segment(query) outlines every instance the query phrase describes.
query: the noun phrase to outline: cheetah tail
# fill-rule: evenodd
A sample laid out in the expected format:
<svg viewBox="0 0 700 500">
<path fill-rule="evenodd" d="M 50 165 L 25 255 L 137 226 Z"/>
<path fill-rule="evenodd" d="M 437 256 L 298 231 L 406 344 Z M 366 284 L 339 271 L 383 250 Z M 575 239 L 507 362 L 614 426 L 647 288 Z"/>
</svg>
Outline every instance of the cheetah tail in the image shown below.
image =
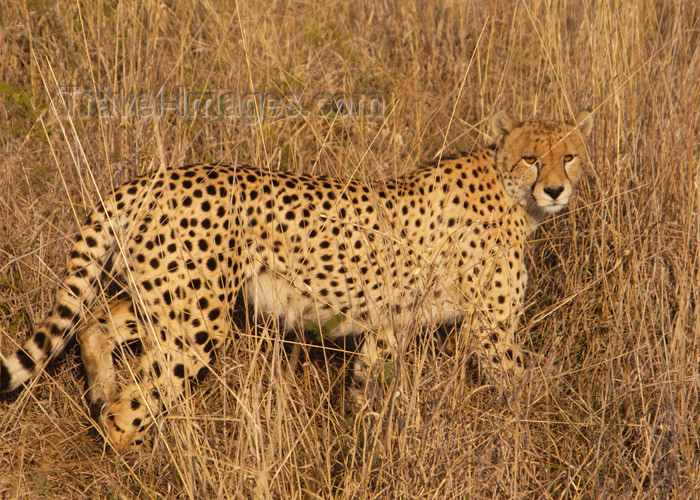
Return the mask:
<svg viewBox="0 0 700 500">
<path fill-rule="evenodd" d="M 58 291 L 55 303 L 51 311 L 40 324 L 34 334 L 15 352 L 5 357 L 0 354 L 0 393 L 12 391 L 39 375 L 49 363 L 63 353 L 75 334 L 75 327 L 85 314 L 85 310 L 91 306 L 103 281 L 110 272 L 112 267 L 111 251 L 115 244 L 113 233 L 104 222 L 90 224 L 90 217 L 73 246 L 68 266 L 68 276 L 64 282 L 65 286 Z"/>
</svg>

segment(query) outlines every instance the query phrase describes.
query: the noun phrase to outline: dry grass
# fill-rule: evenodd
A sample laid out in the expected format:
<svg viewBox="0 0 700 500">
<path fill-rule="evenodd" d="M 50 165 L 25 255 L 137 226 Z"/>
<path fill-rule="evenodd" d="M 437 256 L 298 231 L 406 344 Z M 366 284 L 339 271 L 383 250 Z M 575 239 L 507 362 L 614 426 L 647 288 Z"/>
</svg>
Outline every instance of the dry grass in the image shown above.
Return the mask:
<svg viewBox="0 0 700 500">
<path fill-rule="evenodd" d="M 458 364 L 446 356 L 427 356 L 412 366 L 410 405 L 397 411 L 387 404 L 357 422 L 343 413 L 343 376 L 336 363 L 308 362 L 289 379 L 280 374 L 285 365 L 279 343 L 266 339 L 232 344 L 222 356 L 216 373 L 163 421 L 153 449 L 125 459 L 104 453 L 90 426 L 76 353 L 15 400 L 0 403 L 0 497 L 221 498 L 440 498 L 489 497 L 506 498 L 691 497 L 700 495 L 700 274 L 700 208 L 700 8 L 695 1 L 542 1 L 338 2 L 319 4 L 286 1 L 182 2 L 176 7 L 157 2 L 0 2 L 0 144 L 0 340 L 3 353 L 13 349 L 49 309 L 72 237 L 97 191 L 103 193 L 130 176 L 159 166 L 209 160 L 240 161 L 288 169 L 375 178 L 398 174 L 439 151 L 466 148 L 481 137 L 494 110 L 507 109 L 523 115 L 567 117 L 583 106 L 597 110 L 589 171 L 570 210 L 535 233 L 528 256 L 531 277 L 525 317 L 518 335 L 531 357 L 531 367 L 516 397 L 500 397 L 463 378 Z M 161 119 L 68 117 L 58 85 L 76 85 L 126 96 L 163 87 L 167 91 L 293 91 L 307 99 L 319 92 L 378 92 L 386 98 L 385 118 L 265 120 L 252 126 L 244 119 L 180 118 L 168 112 Z"/>
</svg>

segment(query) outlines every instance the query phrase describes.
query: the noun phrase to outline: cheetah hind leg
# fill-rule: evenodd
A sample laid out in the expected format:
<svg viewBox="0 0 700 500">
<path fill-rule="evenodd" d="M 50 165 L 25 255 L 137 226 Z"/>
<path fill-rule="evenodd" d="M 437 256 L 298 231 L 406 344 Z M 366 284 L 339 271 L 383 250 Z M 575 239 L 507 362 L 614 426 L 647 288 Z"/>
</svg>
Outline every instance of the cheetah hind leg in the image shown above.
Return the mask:
<svg viewBox="0 0 700 500">
<path fill-rule="evenodd" d="M 118 391 L 118 385 L 114 365 L 113 354 L 119 345 L 140 339 L 139 322 L 130 299 L 119 299 L 109 303 L 104 307 L 93 309 L 88 315 L 84 326 L 77 331 L 77 338 L 81 347 L 81 354 L 87 378 L 88 388 L 88 398 L 90 405 L 90 412 L 93 419 L 98 420 L 104 409 L 114 401 Z"/>
<path fill-rule="evenodd" d="M 121 389 L 113 404 L 107 406 L 102 415 L 102 422 L 108 439 L 119 453 L 130 451 L 141 445 L 146 431 L 151 425 L 155 417 L 166 408 L 170 408 L 179 397 L 184 394 L 189 382 L 193 380 L 200 380 L 208 371 L 214 353 L 211 347 L 217 343 L 217 339 L 212 339 L 204 346 L 200 346 L 194 342 L 183 338 L 161 326 L 155 325 L 157 339 L 144 346 L 144 351 L 138 360 L 136 368 L 129 376 L 127 384 Z M 149 333 L 148 338 L 154 337 Z"/>
<path fill-rule="evenodd" d="M 169 405 L 184 391 L 187 377 L 198 377 L 209 368 L 199 357 L 186 355 L 176 341 L 163 341 L 156 347 L 150 348 L 153 343 L 146 327 L 135 312 L 131 299 L 110 302 L 107 308 L 94 312 L 85 326 L 78 334 L 89 386 L 88 394 L 93 418 L 98 421 L 108 440 L 119 454 L 133 450 L 143 443 L 144 435 L 163 406 Z M 143 351 L 133 369 L 125 375 L 126 381 L 120 390 L 113 361 L 112 355 L 122 344 L 139 339 L 143 345 Z M 158 337 L 170 339 L 174 337 L 158 330 Z M 164 377 L 168 373 L 175 375 L 171 377 Z"/>
</svg>

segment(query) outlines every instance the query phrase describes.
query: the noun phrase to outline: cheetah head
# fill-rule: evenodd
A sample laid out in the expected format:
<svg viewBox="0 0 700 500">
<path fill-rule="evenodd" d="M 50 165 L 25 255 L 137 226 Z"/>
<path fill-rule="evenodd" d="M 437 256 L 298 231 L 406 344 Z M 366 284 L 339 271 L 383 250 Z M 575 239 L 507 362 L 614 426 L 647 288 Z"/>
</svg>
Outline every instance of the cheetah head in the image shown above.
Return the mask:
<svg viewBox="0 0 700 500">
<path fill-rule="evenodd" d="M 519 204 L 523 206 L 537 224 L 550 215 L 558 212 L 567 206 L 575 183 L 581 175 L 581 171 L 587 155 L 585 142 L 590 136 L 593 126 L 593 119 L 590 111 L 582 111 L 576 115 L 574 124 L 560 122 L 534 121 L 521 122 L 509 114 L 502 112 L 494 117 L 492 127 L 495 134 L 499 139 L 497 145 L 497 165 L 503 178 L 505 189 Z"/>
</svg>

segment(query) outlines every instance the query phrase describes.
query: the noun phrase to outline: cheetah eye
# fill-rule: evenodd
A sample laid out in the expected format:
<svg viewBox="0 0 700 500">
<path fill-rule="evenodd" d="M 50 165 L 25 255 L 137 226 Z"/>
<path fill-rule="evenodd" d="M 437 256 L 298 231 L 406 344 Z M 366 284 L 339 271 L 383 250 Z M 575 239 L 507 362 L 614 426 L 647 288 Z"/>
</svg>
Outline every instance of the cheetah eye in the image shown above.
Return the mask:
<svg viewBox="0 0 700 500">
<path fill-rule="evenodd" d="M 524 156 L 523 159 L 527 164 L 532 165 L 536 163 L 537 159 L 535 156 Z"/>
<path fill-rule="evenodd" d="M 574 156 L 575 155 L 570 154 L 566 154 L 563 158 L 564 162 L 567 163 L 573 160 Z"/>
</svg>

